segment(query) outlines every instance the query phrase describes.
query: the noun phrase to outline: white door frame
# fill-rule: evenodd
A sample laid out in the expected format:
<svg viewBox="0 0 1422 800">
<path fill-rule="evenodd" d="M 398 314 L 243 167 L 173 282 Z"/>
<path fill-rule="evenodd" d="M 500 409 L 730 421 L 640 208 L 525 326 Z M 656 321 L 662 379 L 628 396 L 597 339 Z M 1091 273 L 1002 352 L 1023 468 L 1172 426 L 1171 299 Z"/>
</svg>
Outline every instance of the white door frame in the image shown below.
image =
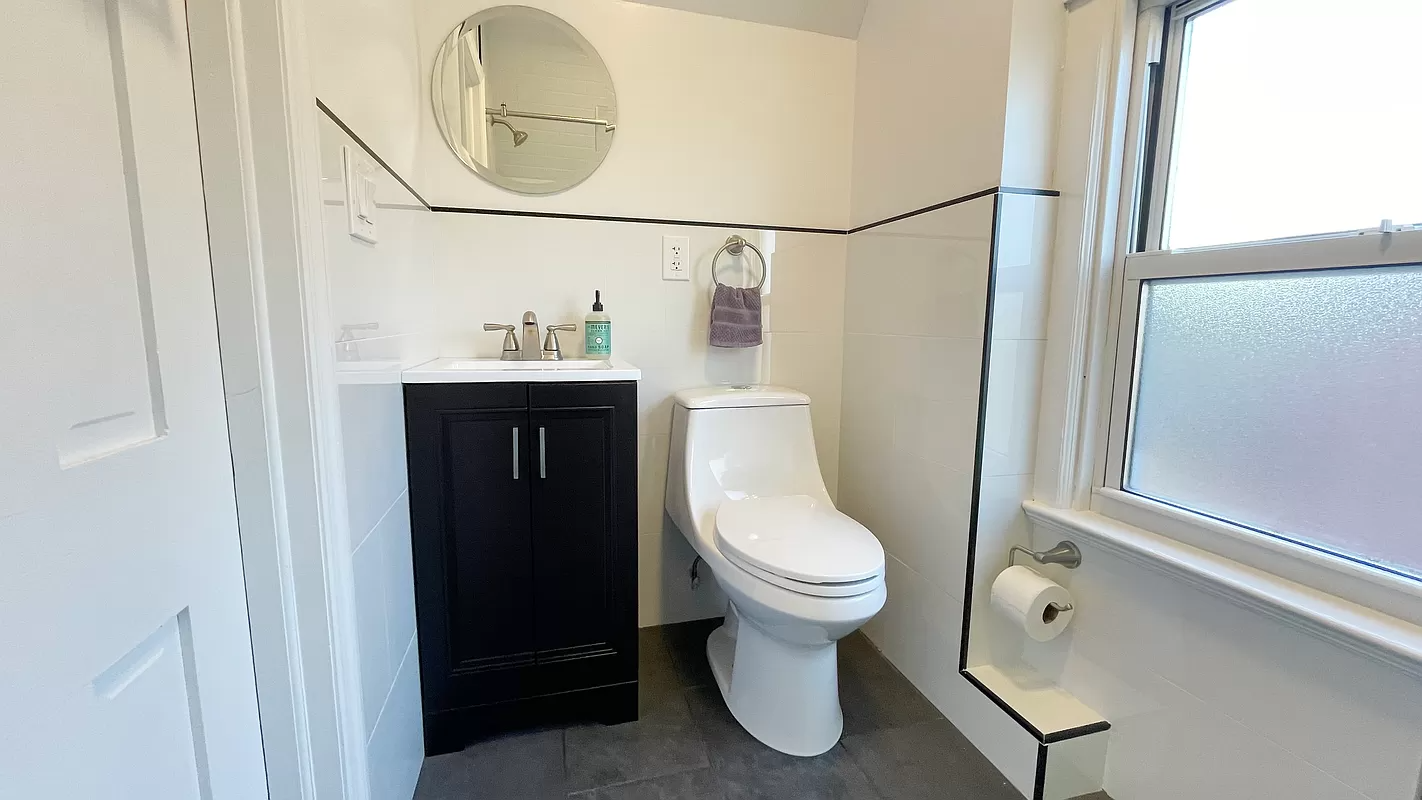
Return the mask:
<svg viewBox="0 0 1422 800">
<path fill-rule="evenodd" d="M 337 388 L 335 384 L 320 206 L 319 140 L 301 0 L 188 0 L 199 130 L 224 375 L 228 387 L 256 385 L 258 389 L 227 397 L 243 556 L 269 790 L 272 800 L 367 800 L 369 791 Z"/>
</svg>

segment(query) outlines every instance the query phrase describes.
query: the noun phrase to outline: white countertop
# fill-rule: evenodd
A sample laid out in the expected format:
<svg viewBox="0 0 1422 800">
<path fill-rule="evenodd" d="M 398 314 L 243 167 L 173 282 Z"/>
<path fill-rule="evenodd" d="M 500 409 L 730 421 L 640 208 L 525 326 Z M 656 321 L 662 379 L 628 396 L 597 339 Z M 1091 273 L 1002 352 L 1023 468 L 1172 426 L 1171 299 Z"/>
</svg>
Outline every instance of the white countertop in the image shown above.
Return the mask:
<svg viewBox="0 0 1422 800">
<path fill-rule="evenodd" d="M 440 358 L 406 370 L 401 375 L 402 382 L 408 384 L 431 383 L 540 382 L 603 382 L 640 380 L 641 370 L 628 363 L 617 359 L 569 359 L 562 361 L 502 361 L 498 359 L 458 358 Z"/>
</svg>

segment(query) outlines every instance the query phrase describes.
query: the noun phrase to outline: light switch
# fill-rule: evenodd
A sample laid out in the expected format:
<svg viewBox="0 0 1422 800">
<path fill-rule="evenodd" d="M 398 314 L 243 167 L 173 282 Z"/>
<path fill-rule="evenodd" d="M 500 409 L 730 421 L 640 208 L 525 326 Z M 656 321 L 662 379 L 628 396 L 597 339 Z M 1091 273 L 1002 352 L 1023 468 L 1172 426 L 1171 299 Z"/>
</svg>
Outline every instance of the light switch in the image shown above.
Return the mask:
<svg viewBox="0 0 1422 800">
<path fill-rule="evenodd" d="M 347 146 L 342 146 L 343 167 L 350 235 L 354 237 L 373 244 L 377 242 L 375 214 L 376 210 L 376 193 L 375 166 L 365 159 L 358 156 Z"/>
<path fill-rule="evenodd" d="M 662 276 L 664 280 L 685 281 L 690 281 L 690 258 L 689 254 L 690 242 L 689 237 L 681 236 L 664 236 L 662 240 Z"/>
</svg>

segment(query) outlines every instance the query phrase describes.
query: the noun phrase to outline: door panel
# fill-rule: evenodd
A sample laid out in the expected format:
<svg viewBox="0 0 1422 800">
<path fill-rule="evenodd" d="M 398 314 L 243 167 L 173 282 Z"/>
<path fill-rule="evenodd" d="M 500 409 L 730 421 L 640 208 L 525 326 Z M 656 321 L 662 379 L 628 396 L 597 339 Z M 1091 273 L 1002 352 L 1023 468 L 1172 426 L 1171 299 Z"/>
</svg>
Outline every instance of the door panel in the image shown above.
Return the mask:
<svg viewBox="0 0 1422 800">
<path fill-rule="evenodd" d="M 0 127 L 0 253 L 7 287 L 0 299 L 0 510 L 0 653 L 0 769 L 7 797 L 266 797 L 217 340 L 184 7 L 180 0 L 21 0 L 11 4 L 0 42 L 8 64 L 0 81 L 0 100 L 11 122 Z"/>
<path fill-rule="evenodd" d="M 636 511 L 636 384 L 530 384 L 531 419 L 535 434 L 542 428 L 544 456 L 538 478 L 533 483 L 534 596 L 536 643 L 542 678 L 550 690 L 588 684 L 592 675 L 597 682 L 610 683 L 636 678 Z"/>
<path fill-rule="evenodd" d="M 456 672 L 485 669 L 533 660 L 532 610 L 527 601 L 533 570 L 528 497 L 529 467 L 529 425 L 526 411 L 483 411 L 446 414 L 443 421 L 447 518 L 443 539 L 449 608 L 451 669 Z"/>
<path fill-rule="evenodd" d="M 613 408 L 597 408 L 535 411 L 531 417 L 535 441 L 536 480 L 533 485 L 534 528 L 536 646 L 541 659 L 612 647 L 608 640 L 615 629 L 614 586 L 610 573 L 613 564 L 611 486 Z"/>
<path fill-rule="evenodd" d="M 531 603 L 532 560 L 529 499 L 531 468 L 526 384 L 491 384 L 474 389 L 462 384 L 406 385 L 405 404 L 416 606 L 427 743 L 432 737 L 431 715 L 442 711 L 515 699 L 524 692 L 523 677 L 534 661 Z"/>
</svg>

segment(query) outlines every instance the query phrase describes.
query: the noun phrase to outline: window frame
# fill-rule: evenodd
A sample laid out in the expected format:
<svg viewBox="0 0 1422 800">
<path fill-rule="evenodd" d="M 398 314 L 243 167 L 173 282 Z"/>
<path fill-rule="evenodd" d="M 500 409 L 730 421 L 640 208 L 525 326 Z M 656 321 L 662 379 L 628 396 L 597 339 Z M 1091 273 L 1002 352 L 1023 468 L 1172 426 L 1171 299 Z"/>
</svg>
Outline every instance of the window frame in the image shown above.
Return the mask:
<svg viewBox="0 0 1422 800">
<path fill-rule="evenodd" d="M 1175 143 L 1175 115 L 1179 104 L 1189 20 L 1235 0 L 1188 0 L 1141 10 L 1134 39 L 1135 60 L 1131 76 L 1131 101 L 1126 110 L 1129 131 L 1121 177 L 1122 193 L 1116 233 L 1117 248 L 1110 277 L 1111 293 L 1100 376 L 1101 407 L 1097 428 L 1089 505 L 1092 512 L 1160 535 L 1390 615 L 1422 625 L 1422 580 L 1360 559 L 1128 491 L 1125 486 L 1139 368 L 1140 318 L 1145 281 L 1158 278 L 1217 276 L 1414 265 L 1422 262 L 1422 231 L 1416 226 L 1388 231 L 1379 228 L 1284 239 L 1175 250 L 1161 250 Z"/>
</svg>

